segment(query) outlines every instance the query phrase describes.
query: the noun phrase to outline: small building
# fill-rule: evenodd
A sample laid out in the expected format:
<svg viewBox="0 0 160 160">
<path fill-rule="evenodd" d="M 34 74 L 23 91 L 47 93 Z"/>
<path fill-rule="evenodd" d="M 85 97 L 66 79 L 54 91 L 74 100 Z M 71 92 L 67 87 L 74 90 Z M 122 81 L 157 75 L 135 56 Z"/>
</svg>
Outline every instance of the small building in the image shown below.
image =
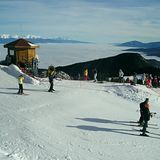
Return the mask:
<svg viewBox="0 0 160 160">
<path fill-rule="evenodd" d="M 39 46 L 34 44 L 31 42 L 21 38 L 22 39 L 19 39 L 4 45 L 4 48 L 8 48 L 8 53 L 6 57 L 6 60 L 8 65 L 10 64 L 23 65 L 27 65 L 31 67 L 33 67 L 33 63 L 35 60 L 37 56 L 35 50 L 35 49 L 39 47 Z"/>
</svg>

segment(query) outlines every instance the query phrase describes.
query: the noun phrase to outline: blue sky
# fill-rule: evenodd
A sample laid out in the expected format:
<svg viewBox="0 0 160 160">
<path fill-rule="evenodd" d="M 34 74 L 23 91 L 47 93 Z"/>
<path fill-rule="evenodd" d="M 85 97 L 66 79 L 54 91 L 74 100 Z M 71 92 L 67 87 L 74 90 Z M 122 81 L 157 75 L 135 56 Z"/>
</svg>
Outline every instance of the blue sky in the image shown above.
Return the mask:
<svg viewBox="0 0 160 160">
<path fill-rule="evenodd" d="M 107 43 L 111 43 L 122 42 L 133 40 L 137 40 L 145 42 L 154 41 L 160 41 L 160 0 L 46 0 L 0 0 L 0 34 L 20 34 L 18 35 L 27 34 L 32 34 L 44 37 L 63 37 L 80 40 L 87 41 Z"/>
</svg>

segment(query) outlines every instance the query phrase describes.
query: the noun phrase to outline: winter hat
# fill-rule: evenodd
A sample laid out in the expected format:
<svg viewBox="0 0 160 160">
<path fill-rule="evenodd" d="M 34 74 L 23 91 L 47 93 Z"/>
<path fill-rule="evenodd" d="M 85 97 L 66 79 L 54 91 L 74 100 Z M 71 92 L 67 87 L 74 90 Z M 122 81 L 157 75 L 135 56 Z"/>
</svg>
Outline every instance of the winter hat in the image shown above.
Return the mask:
<svg viewBox="0 0 160 160">
<path fill-rule="evenodd" d="M 145 101 L 149 101 L 149 97 L 148 99 L 147 97 Z"/>
</svg>

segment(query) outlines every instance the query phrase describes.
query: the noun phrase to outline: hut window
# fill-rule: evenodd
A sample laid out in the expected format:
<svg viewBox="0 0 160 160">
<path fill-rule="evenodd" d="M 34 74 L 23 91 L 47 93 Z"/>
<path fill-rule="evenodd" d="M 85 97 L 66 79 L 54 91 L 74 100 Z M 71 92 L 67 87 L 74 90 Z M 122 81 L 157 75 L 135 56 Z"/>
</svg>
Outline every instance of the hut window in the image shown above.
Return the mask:
<svg viewBox="0 0 160 160">
<path fill-rule="evenodd" d="M 14 50 L 10 50 L 10 55 L 14 55 Z"/>
</svg>

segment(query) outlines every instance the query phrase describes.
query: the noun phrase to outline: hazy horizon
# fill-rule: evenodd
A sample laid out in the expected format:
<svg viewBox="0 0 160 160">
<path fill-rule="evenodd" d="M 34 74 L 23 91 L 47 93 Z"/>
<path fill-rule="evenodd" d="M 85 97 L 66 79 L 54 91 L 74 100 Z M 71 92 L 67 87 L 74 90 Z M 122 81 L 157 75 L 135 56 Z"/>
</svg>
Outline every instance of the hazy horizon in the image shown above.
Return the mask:
<svg viewBox="0 0 160 160">
<path fill-rule="evenodd" d="M 98 59 L 105 58 L 117 55 L 123 53 L 125 53 L 124 49 L 128 49 L 130 47 L 120 47 L 109 44 L 77 44 L 57 43 L 53 43 L 51 44 L 39 44 L 40 47 L 36 49 L 36 52 L 39 58 L 39 68 L 48 68 L 49 65 L 54 65 L 55 67 L 60 66 L 64 66 L 76 63 L 84 62 Z M 0 61 L 5 59 L 5 58 L 7 54 L 7 49 L 2 46 L 4 45 L 0 44 Z M 144 54 L 140 54 L 147 59 L 155 59 L 160 61 L 160 58 L 155 56 L 147 56 Z"/>
<path fill-rule="evenodd" d="M 36 52 L 39 58 L 40 64 L 39 62 L 39 67 L 42 68 L 46 68 L 51 64 L 55 66 L 70 65 L 70 64 L 83 62 L 97 59 L 104 58 L 116 55 L 122 53 L 122 51 L 121 50 L 129 48 L 123 47 L 119 47 L 109 44 L 79 44 L 57 43 L 53 43 L 51 44 L 39 44 L 40 47 L 36 49 Z M 0 60 L 4 60 L 7 54 L 7 49 L 2 46 L 4 45 L 0 44 Z"/>
</svg>

